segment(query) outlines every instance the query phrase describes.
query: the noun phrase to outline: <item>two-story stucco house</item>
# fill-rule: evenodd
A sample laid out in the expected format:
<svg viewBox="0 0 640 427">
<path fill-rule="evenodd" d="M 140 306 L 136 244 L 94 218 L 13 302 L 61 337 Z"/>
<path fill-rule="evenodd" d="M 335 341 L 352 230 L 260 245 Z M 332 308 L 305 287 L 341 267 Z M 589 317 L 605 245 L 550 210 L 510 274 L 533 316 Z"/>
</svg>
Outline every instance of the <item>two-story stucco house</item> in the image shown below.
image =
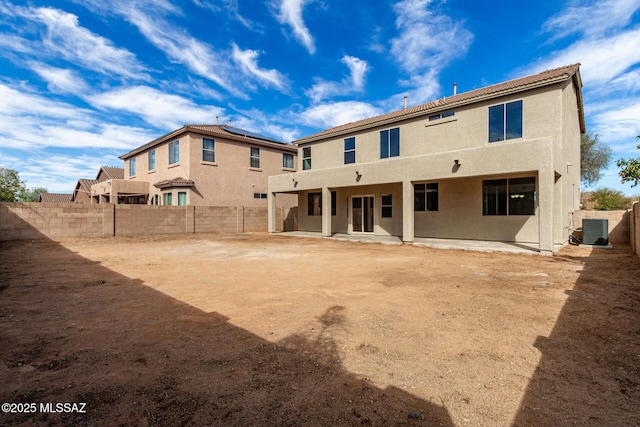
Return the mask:
<svg viewBox="0 0 640 427">
<path fill-rule="evenodd" d="M 267 176 L 295 171 L 297 152 L 295 147 L 261 135 L 226 125 L 186 125 L 181 128 L 160 137 L 120 157 L 124 162 L 124 178 L 111 182 L 111 191 L 117 193 L 118 197 L 126 197 L 130 203 L 143 203 L 157 205 L 232 206 L 267 207 Z M 279 201 L 278 206 L 295 206 L 298 200 L 294 195 Z"/>
<path fill-rule="evenodd" d="M 275 201 L 286 194 L 298 194 L 298 230 L 320 232 L 324 237 L 339 233 L 401 236 L 403 241 L 412 242 L 417 237 L 537 243 L 540 252 L 551 253 L 566 241 L 572 214 L 579 207 L 580 184 L 580 135 L 585 132 L 579 63 L 444 98 L 436 101 L 332 128 L 295 141 L 298 147 L 298 172 L 269 178 L 269 231 L 275 231 Z"/>
</svg>

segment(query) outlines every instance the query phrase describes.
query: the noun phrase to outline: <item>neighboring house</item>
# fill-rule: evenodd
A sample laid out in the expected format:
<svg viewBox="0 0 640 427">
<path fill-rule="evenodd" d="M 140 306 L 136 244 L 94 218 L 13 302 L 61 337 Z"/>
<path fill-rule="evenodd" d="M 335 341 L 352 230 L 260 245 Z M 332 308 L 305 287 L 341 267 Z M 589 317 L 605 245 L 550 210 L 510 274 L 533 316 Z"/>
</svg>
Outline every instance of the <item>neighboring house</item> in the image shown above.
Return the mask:
<svg viewBox="0 0 640 427">
<path fill-rule="evenodd" d="M 134 192 L 135 188 L 129 188 L 124 191 L 122 187 L 125 175 L 124 168 L 102 166 L 99 171 L 96 177 L 97 182 L 91 185 L 91 193 L 92 203 L 136 204 L 145 198 L 141 194 L 141 188 Z"/>
<path fill-rule="evenodd" d="M 72 203 L 91 203 L 91 186 L 99 182 L 97 180 L 83 179 L 79 179 L 76 185 L 73 193 L 71 199 Z"/>
<path fill-rule="evenodd" d="M 132 202 L 137 197 L 139 203 L 158 205 L 189 205 L 267 207 L 267 180 L 269 176 L 295 171 L 297 149 L 291 145 L 254 133 L 225 125 L 187 125 L 152 141 L 120 157 L 125 163 L 124 176 L 121 180 L 111 181 L 112 201 L 115 194 Z M 278 206 L 296 206 L 298 196 L 288 195 L 279 200 Z"/>
<path fill-rule="evenodd" d="M 72 195 L 70 194 L 54 193 L 41 193 L 39 197 L 39 202 L 46 203 L 71 203 L 71 199 Z"/>
<path fill-rule="evenodd" d="M 269 207 L 284 193 L 298 193 L 298 229 L 330 235 L 337 233 L 402 236 L 403 241 L 412 242 L 417 237 L 523 242 L 538 244 L 540 252 L 549 253 L 566 241 L 573 211 L 579 209 L 580 183 L 580 136 L 585 130 L 579 63 L 463 93 L 454 95 L 425 104 L 332 128 L 293 142 L 298 145 L 299 172 L 269 178 Z M 275 210 L 271 209 L 269 215 L 269 231 L 275 231 Z"/>
</svg>

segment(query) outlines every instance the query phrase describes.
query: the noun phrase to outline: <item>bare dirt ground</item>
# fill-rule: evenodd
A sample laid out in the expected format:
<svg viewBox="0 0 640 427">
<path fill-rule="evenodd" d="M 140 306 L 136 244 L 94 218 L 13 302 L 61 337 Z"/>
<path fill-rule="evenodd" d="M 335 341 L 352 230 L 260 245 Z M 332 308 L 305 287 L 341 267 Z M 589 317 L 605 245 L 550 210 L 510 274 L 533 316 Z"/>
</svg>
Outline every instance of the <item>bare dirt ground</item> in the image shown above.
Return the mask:
<svg viewBox="0 0 640 427">
<path fill-rule="evenodd" d="M 476 426 L 640 426 L 640 262 L 625 245 L 609 250 L 567 247 L 557 256 L 513 255 L 346 242 L 255 234 L 238 236 L 197 235 L 0 243 L 0 403 L 37 403 L 36 413 L 0 413 L 0 425 L 67 425 L 134 426 L 247 425 L 336 426 L 345 425 Z M 41 411 L 40 403 L 86 403 L 85 413 Z"/>
</svg>

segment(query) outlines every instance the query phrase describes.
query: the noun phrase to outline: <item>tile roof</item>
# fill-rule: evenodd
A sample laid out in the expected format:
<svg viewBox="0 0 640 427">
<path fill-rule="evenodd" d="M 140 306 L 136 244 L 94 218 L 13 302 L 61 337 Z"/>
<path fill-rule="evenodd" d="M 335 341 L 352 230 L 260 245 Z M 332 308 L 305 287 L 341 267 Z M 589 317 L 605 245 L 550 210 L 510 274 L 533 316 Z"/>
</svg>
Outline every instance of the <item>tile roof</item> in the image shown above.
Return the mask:
<svg viewBox="0 0 640 427">
<path fill-rule="evenodd" d="M 180 177 L 170 179 L 161 181 L 154 184 L 155 187 L 160 189 L 180 187 L 192 187 L 195 185 L 195 181 L 190 180 Z"/>
<path fill-rule="evenodd" d="M 40 202 L 47 203 L 71 203 L 71 199 L 72 195 L 71 194 L 51 193 L 41 193 L 39 198 Z"/>
<path fill-rule="evenodd" d="M 440 99 L 424 104 L 334 127 L 306 137 L 293 141 L 294 144 L 303 144 L 384 125 L 391 123 L 422 116 L 449 109 L 509 94 L 562 82 L 574 78 L 578 91 L 578 99 L 581 128 L 584 132 L 584 115 L 582 106 L 581 89 L 582 85 L 579 73 L 580 64 L 572 64 L 524 77 Z"/>
<path fill-rule="evenodd" d="M 72 196 L 71 201 L 74 201 L 78 192 L 83 192 L 87 194 L 91 194 L 91 185 L 98 183 L 98 181 L 97 180 L 87 179 L 79 179 L 75 187 L 74 192 Z"/>
<path fill-rule="evenodd" d="M 100 170 L 106 175 L 107 179 L 124 179 L 124 168 L 112 167 L 106 166 L 102 166 Z M 99 172 L 98 177 L 100 174 Z"/>
<path fill-rule="evenodd" d="M 230 140 L 270 147 L 292 152 L 297 152 L 296 148 L 289 144 L 278 141 L 272 138 L 260 135 L 256 133 L 225 125 L 187 124 L 183 127 L 162 136 L 127 153 L 118 158 L 125 160 L 148 149 L 172 139 L 176 138 L 185 133 L 192 132 L 214 137 L 221 137 Z"/>
</svg>

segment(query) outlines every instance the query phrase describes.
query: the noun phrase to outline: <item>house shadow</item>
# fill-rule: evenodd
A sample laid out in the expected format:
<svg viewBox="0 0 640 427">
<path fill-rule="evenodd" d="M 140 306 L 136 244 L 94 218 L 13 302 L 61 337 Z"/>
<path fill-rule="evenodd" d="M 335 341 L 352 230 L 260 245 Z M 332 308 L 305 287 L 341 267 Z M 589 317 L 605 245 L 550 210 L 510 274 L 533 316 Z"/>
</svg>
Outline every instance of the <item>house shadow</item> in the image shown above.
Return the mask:
<svg viewBox="0 0 640 427">
<path fill-rule="evenodd" d="M 0 414 L 0 425 L 196 426 L 393 425 L 454 426 L 448 411 L 443 407 L 391 386 L 380 388 L 344 369 L 330 331 L 346 322 L 344 307 L 332 306 L 319 313 L 309 313 L 318 322 L 319 330 L 315 335 L 295 334 L 276 342 L 271 342 L 233 324 L 221 313 L 207 313 L 152 289 L 137 279 L 124 276 L 76 253 L 53 241 L 43 239 L 38 241 L 0 242 L 0 344 L 0 382 L 0 401 L 36 405 L 36 411 Z M 67 411 L 55 411 L 57 403 L 78 404 Z"/>
<path fill-rule="evenodd" d="M 552 261 L 568 263 L 581 273 L 573 289 L 567 292 L 568 297 L 550 335 L 538 337 L 534 345 L 541 353 L 541 359 L 531 378 L 513 423 L 513 427 L 532 426 L 640 426 L 640 298 L 640 261 L 627 245 L 615 245 L 613 250 L 602 249 L 570 248 L 563 250 Z"/>
</svg>

